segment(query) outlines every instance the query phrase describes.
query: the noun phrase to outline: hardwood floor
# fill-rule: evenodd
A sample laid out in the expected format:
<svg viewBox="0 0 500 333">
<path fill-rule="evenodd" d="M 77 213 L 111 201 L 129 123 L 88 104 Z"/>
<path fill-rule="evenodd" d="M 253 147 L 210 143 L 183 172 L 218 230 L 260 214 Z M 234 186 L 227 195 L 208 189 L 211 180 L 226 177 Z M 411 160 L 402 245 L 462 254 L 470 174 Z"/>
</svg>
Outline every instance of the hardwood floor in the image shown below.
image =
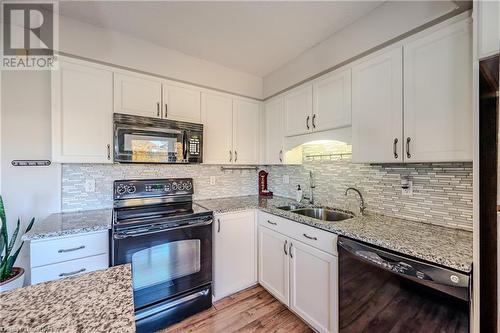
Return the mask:
<svg viewBox="0 0 500 333">
<path fill-rule="evenodd" d="M 301 320 L 260 286 L 256 286 L 245 290 L 216 302 L 211 309 L 207 310 L 158 332 L 165 333 L 196 332 L 210 333 L 255 332 L 309 333 L 313 331 Z"/>
</svg>

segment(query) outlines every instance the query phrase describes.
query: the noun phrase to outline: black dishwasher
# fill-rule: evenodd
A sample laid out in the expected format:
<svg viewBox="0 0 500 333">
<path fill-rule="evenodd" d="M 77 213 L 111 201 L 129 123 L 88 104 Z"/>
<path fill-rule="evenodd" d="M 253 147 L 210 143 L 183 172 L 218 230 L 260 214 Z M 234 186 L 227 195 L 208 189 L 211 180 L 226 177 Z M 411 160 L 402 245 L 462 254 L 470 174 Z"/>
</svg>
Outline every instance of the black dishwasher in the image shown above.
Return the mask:
<svg viewBox="0 0 500 333">
<path fill-rule="evenodd" d="M 363 332 L 378 333 L 433 333 L 470 332 L 470 286 L 471 280 L 469 275 L 380 249 L 345 237 L 339 237 L 338 242 L 339 266 L 339 333 L 359 333 Z"/>
</svg>

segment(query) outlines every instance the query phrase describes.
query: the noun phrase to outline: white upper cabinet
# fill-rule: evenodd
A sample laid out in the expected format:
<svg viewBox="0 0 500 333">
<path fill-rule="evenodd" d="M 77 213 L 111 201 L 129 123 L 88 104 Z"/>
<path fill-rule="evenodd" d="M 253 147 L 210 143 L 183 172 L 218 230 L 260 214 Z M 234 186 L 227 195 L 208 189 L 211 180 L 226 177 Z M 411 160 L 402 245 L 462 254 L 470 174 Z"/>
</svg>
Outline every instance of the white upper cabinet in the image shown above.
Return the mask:
<svg viewBox="0 0 500 333">
<path fill-rule="evenodd" d="M 162 84 L 160 79 L 137 74 L 129 74 L 115 73 L 114 78 L 114 112 L 119 113 L 143 116 L 161 118 L 162 114 Z"/>
<path fill-rule="evenodd" d="M 313 113 L 311 121 L 311 125 L 314 131 L 320 131 L 349 126 L 351 126 L 351 70 L 349 68 L 338 70 L 323 76 L 316 80 L 313 84 Z"/>
<path fill-rule="evenodd" d="M 214 216 L 213 230 L 214 234 L 214 296 L 217 300 L 251 286 L 257 283 L 257 248 L 256 229 L 255 210 L 241 212 L 228 214 L 223 214 Z"/>
<path fill-rule="evenodd" d="M 233 119 L 232 104 L 232 98 L 216 94 L 202 93 L 201 108 L 202 106 L 202 122 L 204 125 L 204 156 L 203 160 L 205 164 L 225 164 L 232 163 L 234 158 L 232 150 Z"/>
<path fill-rule="evenodd" d="M 474 7 L 477 12 L 478 53 L 478 57 L 481 59 L 499 53 L 500 49 L 500 3 L 497 1 L 474 1 Z"/>
<path fill-rule="evenodd" d="M 163 89 L 163 117 L 169 119 L 197 123 L 201 123 L 201 114 L 200 91 L 196 89 L 164 83 L 162 87 Z"/>
<path fill-rule="evenodd" d="M 234 163 L 241 164 L 259 164 L 259 146 L 260 142 L 259 137 L 260 109 L 260 104 L 257 102 L 237 99 L 233 99 L 233 143 Z"/>
<path fill-rule="evenodd" d="M 264 132 L 265 130 L 264 158 L 266 164 L 282 164 L 284 156 L 283 153 L 283 145 L 284 133 L 283 129 L 284 103 L 283 97 L 279 97 L 268 101 L 264 104 Z"/>
<path fill-rule="evenodd" d="M 260 103 L 254 101 L 235 98 L 221 94 L 202 93 L 202 122 L 204 125 L 204 164 L 259 164 L 260 142 L 259 135 L 260 113 Z"/>
<path fill-rule="evenodd" d="M 105 67 L 86 62 L 70 59 L 61 58 L 60 69 L 52 72 L 52 158 L 54 162 L 69 163 L 112 163 L 113 127 L 112 123 L 113 105 L 113 73 Z"/>
<path fill-rule="evenodd" d="M 291 136 L 305 134 L 312 130 L 312 84 L 308 83 L 292 90 L 286 94 L 284 98 L 285 112 L 285 136 Z"/>
<path fill-rule="evenodd" d="M 411 40 L 404 44 L 404 124 L 405 162 L 472 161 L 472 125 L 473 121 L 472 112 L 472 59 L 471 26 L 470 20 L 465 20 Z"/>
<path fill-rule="evenodd" d="M 398 46 L 383 50 L 357 63 L 352 69 L 352 144 L 353 154 L 352 161 L 357 162 L 380 163 L 402 162 L 402 115 L 402 47 Z"/>
</svg>

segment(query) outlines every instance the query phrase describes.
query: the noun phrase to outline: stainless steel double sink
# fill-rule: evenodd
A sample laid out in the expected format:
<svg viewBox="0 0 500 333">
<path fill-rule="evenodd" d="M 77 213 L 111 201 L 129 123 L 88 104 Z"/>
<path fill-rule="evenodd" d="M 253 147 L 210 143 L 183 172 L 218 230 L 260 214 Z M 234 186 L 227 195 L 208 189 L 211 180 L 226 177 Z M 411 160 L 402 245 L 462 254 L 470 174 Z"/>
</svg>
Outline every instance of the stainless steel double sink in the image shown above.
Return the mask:
<svg viewBox="0 0 500 333">
<path fill-rule="evenodd" d="M 319 207 L 320 208 L 314 207 L 306 207 L 306 208 L 295 205 L 288 205 L 286 206 L 276 207 L 279 209 L 292 212 L 301 215 L 321 220 L 330 222 L 334 222 L 346 220 L 354 217 L 354 215 L 350 214 L 327 208 Z"/>
</svg>

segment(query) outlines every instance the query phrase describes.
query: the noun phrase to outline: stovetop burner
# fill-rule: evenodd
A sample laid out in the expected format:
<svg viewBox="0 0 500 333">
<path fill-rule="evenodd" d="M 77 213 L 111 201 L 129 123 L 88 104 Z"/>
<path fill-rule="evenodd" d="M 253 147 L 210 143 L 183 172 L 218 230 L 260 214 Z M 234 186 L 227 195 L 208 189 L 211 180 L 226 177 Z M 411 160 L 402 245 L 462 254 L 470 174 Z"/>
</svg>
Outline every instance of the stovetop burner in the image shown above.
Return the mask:
<svg viewBox="0 0 500 333">
<path fill-rule="evenodd" d="M 113 226 L 128 225 L 126 226 L 168 222 L 172 220 L 201 218 L 202 217 L 211 216 L 212 212 L 192 202 L 192 196 L 194 192 L 193 182 L 191 178 L 180 178 L 178 179 L 133 180 L 119 180 L 114 182 L 114 211 Z"/>
</svg>

